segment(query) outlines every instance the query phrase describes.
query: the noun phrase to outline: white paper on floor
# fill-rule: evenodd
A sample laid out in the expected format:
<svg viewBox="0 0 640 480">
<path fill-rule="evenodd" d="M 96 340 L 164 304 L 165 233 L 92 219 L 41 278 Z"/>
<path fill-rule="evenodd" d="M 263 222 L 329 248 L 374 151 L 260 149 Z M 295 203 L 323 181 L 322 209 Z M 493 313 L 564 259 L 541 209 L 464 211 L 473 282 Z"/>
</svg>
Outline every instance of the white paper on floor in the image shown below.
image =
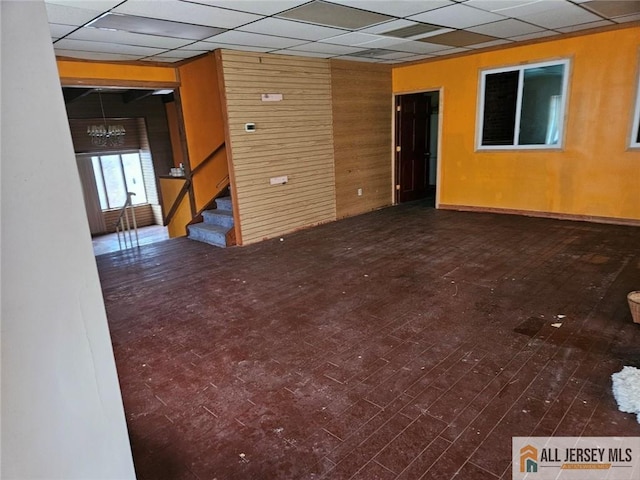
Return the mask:
<svg viewBox="0 0 640 480">
<path fill-rule="evenodd" d="M 618 405 L 619 410 L 626 413 L 635 413 L 640 424 L 640 369 L 629 366 L 624 366 L 620 372 L 612 374 L 613 387 L 613 393 Z"/>
</svg>

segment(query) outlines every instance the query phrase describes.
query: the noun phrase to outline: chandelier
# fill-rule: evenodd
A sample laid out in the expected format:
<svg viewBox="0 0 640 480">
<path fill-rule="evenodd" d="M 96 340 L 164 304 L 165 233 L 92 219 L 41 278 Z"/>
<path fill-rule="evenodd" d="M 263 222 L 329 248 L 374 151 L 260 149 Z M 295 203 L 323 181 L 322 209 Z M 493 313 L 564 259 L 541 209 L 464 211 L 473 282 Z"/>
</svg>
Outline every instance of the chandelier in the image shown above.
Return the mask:
<svg viewBox="0 0 640 480">
<path fill-rule="evenodd" d="M 102 147 L 122 146 L 124 143 L 124 139 L 126 131 L 124 126 L 107 124 L 102 100 L 100 91 L 98 91 L 99 100 L 102 114 L 103 124 L 101 125 L 89 125 L 87 128 L 87 134 L 90 136 L 92 145 Z"/>
</svg>

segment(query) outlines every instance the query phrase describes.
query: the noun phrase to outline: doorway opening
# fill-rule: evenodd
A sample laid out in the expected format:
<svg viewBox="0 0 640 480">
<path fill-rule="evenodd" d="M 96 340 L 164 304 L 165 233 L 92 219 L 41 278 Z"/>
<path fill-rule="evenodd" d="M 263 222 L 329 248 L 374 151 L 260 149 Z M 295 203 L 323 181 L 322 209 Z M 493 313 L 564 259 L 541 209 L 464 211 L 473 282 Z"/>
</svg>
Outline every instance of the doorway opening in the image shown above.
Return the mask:
<svg viewBox="0 0 640 480">
<path fill-rule="evenodd" d="M 432 206 L 437 206 L 437 184 L 439 159 L 438 144 L 440 124 L 439 120 L 440 100 L 440 91 L 430 91 L 409 94 L 397 95 L 395 99 L 395 139 L 396 143 L 395 152 L 395 203 L 401 203 L 419 200 L 427 202 Z"/>
<path fill-rule="evenodd" d="M 158 180 L 159 176 L 169 172 L 173 165 L 173 148 L 169 123 L 170 113 L 169 106 L 175 101 L 172 89 L 113 87 L 74 87 L 62 86 L 90 230 L 93 239 L 94 253 L 98 255 L 167 239 L 169 233 L 164 225 Z M 136 230 L 129 235 L 129 244 L 125 243 L 121 246 L 120 237 L 115 232 L 127 203 L 131 217 L 135 217 Z M 122 136 L 112 141 L 109 135 L 94 139 L 95 124 L 107 131 L 107 123 L 111 129 L 113 124 L 122 130 Z"/>
</svg>

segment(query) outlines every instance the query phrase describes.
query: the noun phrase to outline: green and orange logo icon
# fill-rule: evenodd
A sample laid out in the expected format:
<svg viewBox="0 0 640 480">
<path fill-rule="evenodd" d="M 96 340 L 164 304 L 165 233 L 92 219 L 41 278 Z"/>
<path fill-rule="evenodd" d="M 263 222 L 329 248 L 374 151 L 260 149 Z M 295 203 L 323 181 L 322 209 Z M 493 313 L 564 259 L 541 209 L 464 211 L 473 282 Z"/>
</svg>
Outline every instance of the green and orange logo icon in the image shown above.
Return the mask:
<svg viewBox="0 0 640 480">
<path fill-rule="evenodd" d="M 527 445 L 520 449 L 520 472 L 536 473 L 538 469 L 538 451 L 533 445 Z"/>
</svg>

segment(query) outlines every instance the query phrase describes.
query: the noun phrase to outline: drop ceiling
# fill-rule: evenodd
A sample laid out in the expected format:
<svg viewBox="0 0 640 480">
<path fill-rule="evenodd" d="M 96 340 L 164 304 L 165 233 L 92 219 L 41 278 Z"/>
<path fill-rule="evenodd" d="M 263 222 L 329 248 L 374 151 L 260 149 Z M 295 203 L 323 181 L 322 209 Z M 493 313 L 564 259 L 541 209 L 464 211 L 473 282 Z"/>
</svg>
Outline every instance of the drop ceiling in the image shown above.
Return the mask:
<svg viewBox="0 0 640 480">
<path fill-rule="evenodd" d="M 640 21 L 640 1 L 626 0 L 279 0 L 45 0 L 56 55 L 80 59 L 111 61 L 179 62 L 219 48 L 302 56 L 385 63 L 401 63 L 443 56 L 579 31 Z"/>
</svg>

